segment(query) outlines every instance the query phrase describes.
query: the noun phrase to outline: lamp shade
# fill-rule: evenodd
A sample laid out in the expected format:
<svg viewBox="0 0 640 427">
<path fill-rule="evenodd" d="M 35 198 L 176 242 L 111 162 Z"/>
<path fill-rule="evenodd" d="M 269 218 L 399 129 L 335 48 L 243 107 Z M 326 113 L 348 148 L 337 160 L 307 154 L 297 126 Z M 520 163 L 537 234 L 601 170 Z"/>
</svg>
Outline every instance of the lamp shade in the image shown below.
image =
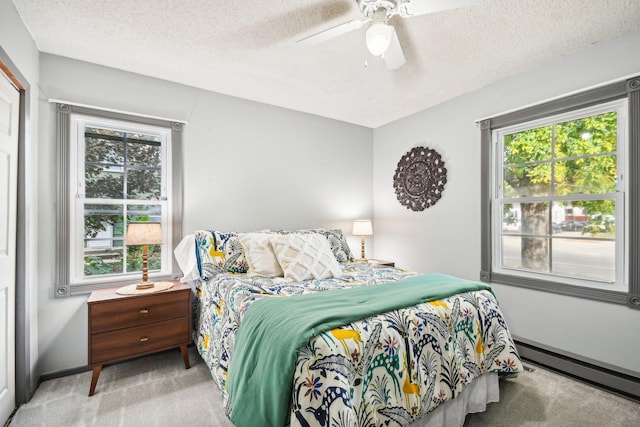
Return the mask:
<svg viewBox="0 0 640 427">
<path fill-rule="evenodd" d="M 372 222 L 368 219 L 363 220 L 355 220 L 353 223 L 353 227 L 352 234 L 358 236 L 373 235 L 372 226 Z"/>
<path fill-rule="evenodd" d="M 384 54 L 389 47 L 393 34 L 393 27 L 382 22 L 376 22 L 370 26 L 366 33 L 366 45 L 371 54 L 375 56 L 380 56 Z"/>
<path fill-rule="evenodd" d="M 160 222 L 130 222 L 128 225 L 125 241 L 127 245 L 155 245 L 162 244 L 163 240 L 161 226 Z"/>
</svg>

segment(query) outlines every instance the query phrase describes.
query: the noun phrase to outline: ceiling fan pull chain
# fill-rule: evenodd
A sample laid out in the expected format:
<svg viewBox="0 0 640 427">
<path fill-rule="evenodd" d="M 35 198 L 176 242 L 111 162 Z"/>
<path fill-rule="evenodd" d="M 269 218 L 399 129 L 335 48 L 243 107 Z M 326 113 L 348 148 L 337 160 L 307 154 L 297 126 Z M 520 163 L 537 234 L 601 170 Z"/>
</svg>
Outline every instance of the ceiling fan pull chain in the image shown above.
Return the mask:
<svg viewBox="0 0 640 427">
<path fill-rule="evenodd" d="M 365 50 L 364 48 L 365 54 L 364 67 L 367 68 L 368 68 L 368 49 L 365 44 Z"/>
</svg>

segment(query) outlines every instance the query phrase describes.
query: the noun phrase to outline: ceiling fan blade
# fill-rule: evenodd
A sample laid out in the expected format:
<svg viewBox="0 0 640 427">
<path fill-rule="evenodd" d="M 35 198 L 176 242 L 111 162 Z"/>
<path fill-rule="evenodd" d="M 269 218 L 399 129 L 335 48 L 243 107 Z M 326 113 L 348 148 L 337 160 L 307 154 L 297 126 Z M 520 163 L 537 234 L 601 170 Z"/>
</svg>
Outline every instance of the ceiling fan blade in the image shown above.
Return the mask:
<svg viewBox="0 0 640 427">
<path fill-rule="evenodd" d="M 407 0 L 398 6 L 398 13 L 404 18 L 415 16 L 442 11 L 452 9 L 470 6 L 484 2 L 484 0 Z"/>
<path fill-rule="evenodd" d="M 300 40 L 296 43 L 302 46 L 314 46 L 336 37 L 361 28 L 365 23 L 369 22 L 369 18 L 364 20 L 353 20 L 333 27 Z"/>
<path fill-rule="evenodd" d="M 395 28 L 393 28 L 392 36 L 390 44 L 387 50 L 384 54 L 384 59 L 386 66 L 389 70 L 394 70 L 400 67 L 405 63 L 405 59 L 402 48 L 397 35 Z"/>
</svg>

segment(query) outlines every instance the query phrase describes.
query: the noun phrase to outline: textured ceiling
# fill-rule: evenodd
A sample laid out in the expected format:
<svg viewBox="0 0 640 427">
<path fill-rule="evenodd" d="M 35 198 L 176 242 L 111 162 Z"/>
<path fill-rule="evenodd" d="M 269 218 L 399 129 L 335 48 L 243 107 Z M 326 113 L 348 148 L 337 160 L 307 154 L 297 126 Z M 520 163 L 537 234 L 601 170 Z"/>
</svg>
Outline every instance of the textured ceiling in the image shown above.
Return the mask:
<svg viewBox="0 0 640 427">
<path fill-rule="evenodd" d="M 397 70 L 388 72 L 381 59 L 369 56 L 366 67 L 365 27 L 313 47 L 300 47 L 295 41 L 348 20 L 363 18 L 354 0 L 110 0 L 12 0 L 40 51 L 151 76 L 213 91 L 374 128 L 589 46 L 640 30 L 640 0 L 487 0 L 478 5 L 404 19 L 397 16 L 390 22 L 396 26 L 407 62 Z"/>
</svg>

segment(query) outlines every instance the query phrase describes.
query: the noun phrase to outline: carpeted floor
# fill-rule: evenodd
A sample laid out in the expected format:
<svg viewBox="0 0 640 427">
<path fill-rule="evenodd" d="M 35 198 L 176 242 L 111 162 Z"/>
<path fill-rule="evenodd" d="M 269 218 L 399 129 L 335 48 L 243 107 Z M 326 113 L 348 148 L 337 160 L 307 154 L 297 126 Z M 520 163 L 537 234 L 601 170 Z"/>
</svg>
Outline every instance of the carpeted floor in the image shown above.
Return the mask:
<svg viewBox="0 0 640 427">
<path fill-rule="evenodd" d="M 87 372 L 43 382 L 30 402 L 20 407 L 8 425 L 12 427 L 35 426 L 51 427 L 112 426 L 125 427 L 168 426 L 195 427 L 208 426 L 232 427 L 223 412 L 221 395 L 205 365 L 194 349 L 190 348 L 191 369 L 185 371 L 179 351 L 170 351 L 103 368 L 94 396 L 87 397 L 92 372 Z M 640 426 L 640 404 L 597 389 L 535 366 L 535 372 L 524 372 L 514 379 L 500 381 L 500 403 L 490 404 L 486 413 L 468 415 L 464 427 L 490 426 L 495 427 L 537 426 L 552 427 L 635 427 Z"/>
<path fill-rule="evenodd" d="M 520 373 L 516 379 L 500 380 L 500 402 L 488 405 L 487 412 L 468 415 L 464 427 L 490 426 L 495 427 L 535 427 L 539 426 L 550 427 L 640 427 L 640 404 L 545 369 L 526 363 L 536 371 Z"/>
</svg>

